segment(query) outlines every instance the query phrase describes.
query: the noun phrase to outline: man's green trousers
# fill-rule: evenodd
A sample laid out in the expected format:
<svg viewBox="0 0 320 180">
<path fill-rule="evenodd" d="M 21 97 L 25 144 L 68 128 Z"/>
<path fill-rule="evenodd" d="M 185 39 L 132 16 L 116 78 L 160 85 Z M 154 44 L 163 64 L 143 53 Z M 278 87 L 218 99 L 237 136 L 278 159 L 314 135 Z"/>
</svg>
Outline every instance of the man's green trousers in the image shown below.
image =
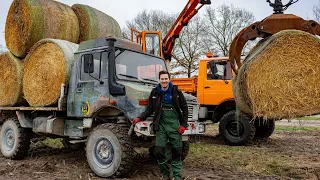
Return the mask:
<svg viewBox="0 0 320 180">
<path fill-rule="evenodd" d="M 182 154 L 182 136 L 178 133 L 178 129 L 180 125 L 178 113 L 174 110 L 173 106 L 167 104 L 163 106 L 159 125 L 159 129 L 156 133 L 156 142 L 155 146 L 157 159 L 158 163 L 161 173 L 165 176 L 170 176 L 170 170 L 168 164 L 168 160 L 166 154 L 166 150 L 167 144 L 171 150 L 172 156 L 172 160 L 171 164 L 173 176 L 175 178 L 181 178 L 182 164 L 181 158 Z"/>
</svg>

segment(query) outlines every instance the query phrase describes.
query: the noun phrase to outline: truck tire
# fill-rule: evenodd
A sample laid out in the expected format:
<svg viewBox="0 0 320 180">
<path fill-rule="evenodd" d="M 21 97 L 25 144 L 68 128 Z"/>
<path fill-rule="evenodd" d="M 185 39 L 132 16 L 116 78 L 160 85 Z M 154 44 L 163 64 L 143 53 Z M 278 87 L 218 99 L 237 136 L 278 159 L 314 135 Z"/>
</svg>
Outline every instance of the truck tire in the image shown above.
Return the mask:
<svg viewBox="0 0 320 180">
<path fill-rule="evenodd" d="M 7 158 L 16 160 L 21 159 L 23 159 L 26 155 L 28 151 L 30 146 L 31 130 L 31 129 L 22 128 L 17 118 L 8 118 L 3 124 L 0 131 L 0 147 L 2 155 Z"/>
<path fill-rule="evenodd" d="M 91 132 L 88 138 L 86 145 L 86 155 L 88 163 L 93 172 L 97 175 L 101 177 L 124 177 L 129 175 L 130 171 L 133 161 L 134 156 L 131 139 L 128 135 L 128 130 L 123 127 L 113 124 L 106 123 L 98 126 Z"/>
<path fill-rule="evenodd" d="M 255 133 L 255 129 L 254 124 L 250 123 L 251 118 L 247 115 L 241 112 L 239 114 L 238 121 L 236 117 L 236 112 L 237 111 L 233 110 L 227 113 L 221 118 L 219 126 L 219 131 L 222 136 L 228 145 L 245 145 L 254 138 Z"/>
<path fill-rule="evenodd" d="M 275 120 L 267 120 L 265 121 L 261 119 L 257 120 L 254 123 L 256 130 L 255 134 L 255 138 L 267 138 L 271 136 L 275 129 Z"/>
</svg>

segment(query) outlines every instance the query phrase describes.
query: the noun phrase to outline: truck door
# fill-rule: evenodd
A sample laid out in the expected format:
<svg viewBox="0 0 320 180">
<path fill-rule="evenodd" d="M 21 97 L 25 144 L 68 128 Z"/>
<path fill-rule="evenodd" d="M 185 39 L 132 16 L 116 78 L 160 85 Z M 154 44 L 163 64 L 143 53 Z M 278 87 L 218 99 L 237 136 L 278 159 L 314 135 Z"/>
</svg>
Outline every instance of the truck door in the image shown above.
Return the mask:
<svg viewBox="0 0 320 180">
<path fill-rule="evenodd" d="M 95 106 L 93 105 L 99 101 L 103 100 L 107 101 L 109 97 L 108 79 L 107 66 L 107 62 L 108 52 L 99 50 L 101 51 L 96 51 L 85 53 L 87 54 L 82 54 L 81 59 L 80 66 L 78 70 L 78 77 L 75 84 L 76 88 L 74 98 L 74 115 L 82 117 L 83 116 L 90 116 Z"/>
<path fill-rule="evenodd" d="M 203 96 L 204 96 L 203 100 L 203 104 L 210 105 L 217 105 L 224 100 L 228 99 L 233 98 L 232 87 L 232 83 L 231 81 L 232 77 L 232 73 L 231 69 L 230 62 L 226 61 L 212 60 L 207 63 L 207 77 L 203 79 L 203 89 Z"/>
</svg>

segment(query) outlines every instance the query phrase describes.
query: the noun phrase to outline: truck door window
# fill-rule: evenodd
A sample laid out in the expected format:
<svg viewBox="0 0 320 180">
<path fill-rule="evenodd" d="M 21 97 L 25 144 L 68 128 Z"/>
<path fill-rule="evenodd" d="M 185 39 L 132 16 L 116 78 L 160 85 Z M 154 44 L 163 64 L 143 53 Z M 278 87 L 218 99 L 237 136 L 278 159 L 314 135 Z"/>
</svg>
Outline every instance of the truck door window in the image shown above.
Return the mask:
<svg viewBox="0 0 320 180">
<path fill-rule="evenodd" d="M 92 53 L 93 57 L 93 67 L 94 71 L 91 73 L 85 73 L 84 70 L 84 56 L 81 57 L 81 67 L 80 80 L 83 81 L 92 81 L 97 79 L 101 79 L 101 72 L 102 62 L 101 60 L 102 52 Z"/>
<path fill-rule="evenodd" d="M 146 47 L 147 53 L 153 54 L 153 55 L 161 57 L 160 56 L 160 42 L 158 34 L 146 34 L 145 39 L 146 43 Z"/>
<path fill-rule="evenodd" d="M 221 77 L 221 80 L 224 75 L 225 67 L 225 65 L 221 64 L 216 64 L 217 72 L 216 73 L 216 77 L 217 75 L 219 80 Z"/>
<path fill-rule="evenodd" d="M 215 78 L 214 77 L 212 73 L 211 68 L 209 63 L 207 63 L 207 80 L 211 80 Z"/>
<path fill-rule="evenodd" d="M 231 80 L 232 78 L 232 70 L 230 62 L 228 61 L 226 65 L 225 74 L 225 79 L 227 80 Z"/>
<path fill-rule="evenodd" d="M 207 63 L 207 78 L 208 80 L 219 79 L 223 80 L 225 75 L 226 66 L 226 62 L 212 61 Z"/>
</svg>

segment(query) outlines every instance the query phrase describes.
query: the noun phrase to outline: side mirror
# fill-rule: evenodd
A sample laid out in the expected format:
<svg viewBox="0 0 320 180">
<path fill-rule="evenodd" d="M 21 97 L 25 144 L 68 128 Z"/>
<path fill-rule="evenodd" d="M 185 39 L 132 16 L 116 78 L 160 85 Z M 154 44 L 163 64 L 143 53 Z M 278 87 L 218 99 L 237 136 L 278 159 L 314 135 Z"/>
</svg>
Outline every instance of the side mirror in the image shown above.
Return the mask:
<svg viewBox="0 0 320 180">
<path fill-rule="evenodd" d="M 84 57 L 84 73 L 89 73 L 89 74 L 94 72 L 94 71 L 93 55 L 92 54 L 85 54 Z"/>
</svg>

